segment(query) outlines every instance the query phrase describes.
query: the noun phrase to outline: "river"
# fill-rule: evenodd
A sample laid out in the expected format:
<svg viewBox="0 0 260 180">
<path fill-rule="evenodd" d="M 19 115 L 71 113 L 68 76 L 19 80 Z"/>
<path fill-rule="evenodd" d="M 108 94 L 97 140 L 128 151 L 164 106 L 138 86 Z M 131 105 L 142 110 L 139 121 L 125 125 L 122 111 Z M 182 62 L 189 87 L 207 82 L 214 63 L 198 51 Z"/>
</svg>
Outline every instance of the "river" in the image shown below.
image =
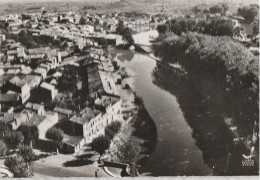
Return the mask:
<svg viewBox="0 0 260 180">
<path fill-rule="evenodd" d="M 140 174 L 146 175 L 159 176 L 194 175 L 207 175 L 212 174 L 212 171 L 204 162 L 201 150 L 196 146 L 195 141 L 192 136 L 192 130 L 185 120 L 182 110 L 175 96 L 157 85 L 153 81 L 153 72 L 156 66 L 156 62 L 148 56 L 137 53 L 126 51 L 120 51 L 117 58 L 124 62 L 123 64 L 132 71 L 132 83 L 131 85 L 136 93 L 144 100 L 145 107 L 154 121 L 157 127 L 158 141 L 156 148 L 150 157 L 140 169 Z M 149 33 L 151 33 L 156 36 L 156 31 L 149 31 L 151 32 L 142 32 L 134 37 L 135 41 L 140 41 L 144 44 L 149 44 Z"/>
</svg>

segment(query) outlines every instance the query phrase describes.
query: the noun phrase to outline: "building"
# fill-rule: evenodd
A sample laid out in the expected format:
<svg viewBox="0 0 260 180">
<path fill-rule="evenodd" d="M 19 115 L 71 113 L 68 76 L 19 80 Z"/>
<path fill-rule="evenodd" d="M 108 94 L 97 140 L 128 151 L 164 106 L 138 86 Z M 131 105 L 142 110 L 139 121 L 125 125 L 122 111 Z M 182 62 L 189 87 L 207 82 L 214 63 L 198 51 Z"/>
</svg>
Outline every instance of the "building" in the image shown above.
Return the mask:
<svg viewBox="0 0 260 180">
<path fill-rule="evenodd" d="M 28 102 L 25 106 L 25 108 L 34 112 L 38 114 L 38 115 L 42 115 L 45 114 L 44 106 L 39 104 Z"/>
<path fill-rule="evenodd" d="M 53 112 L 47 112 L 43 115 L 35 114 L 25 123 L 25 125 L 37 127 L 38 131 L 38 138 L 41 139 L 46 139 L 45 134 L 46 136 L 46 132 L 58 122 L 58 114 Z"/>
<path fill-rule="evenodd" d="M 11 90 L 19 94 L 22 105 L 23 104 L 29 99 L 30 95 L 30 87 L 29 87 L 27 82 L 25 80 L 21 79 L 17 76 L 15 76 L 8 82 L 7 86 L 8 90 Z"/>
<path fill-rule="evenodd" d="M 45 101 L 47 100 L 51 100 L 51 101 L 55 98 L 56 94 L 57 96 L 58 90 L 54 88 L 56 87 L 48 83 L 44 82 L 40 85 L 40 88 L 41 100 Z"/>
</svg>

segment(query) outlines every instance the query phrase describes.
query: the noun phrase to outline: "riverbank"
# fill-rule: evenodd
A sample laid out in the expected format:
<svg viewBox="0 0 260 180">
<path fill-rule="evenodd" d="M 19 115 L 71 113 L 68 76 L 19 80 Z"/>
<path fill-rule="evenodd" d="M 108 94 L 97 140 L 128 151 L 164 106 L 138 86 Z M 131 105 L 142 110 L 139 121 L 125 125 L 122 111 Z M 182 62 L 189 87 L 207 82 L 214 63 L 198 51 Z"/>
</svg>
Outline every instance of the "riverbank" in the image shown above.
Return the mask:
<svg viewBox="0 0 260 180">
<path fill-rule="evenodd" d="M 157 142 L 157 129 L 155 124 L 145 107 L 142 99 L 137 97 L 135 101 L 136 109 L 133 116 L 121 130 L 114 138 L 107 152 L 102 159 L 109 161 L 126 163 L 129 164 L 130 170 L 131 175 L 136 176 L 138 175 L 138 170 L 145 162 L 150 156 L 154 150 L 156 146 Z M 120 60 L 124 59 L 125 61 L 131 60 L 133 56 L 133 52 L 120 49 L 110 49 L 111 54 L 120 67 L 119 73 L 122 71 L 128 75 L 123 81 L 130 86 L 129 90 L 133 92 L 132 88 L 134 84 L 132 77 L 135 73 L 128 68 L 125 68 Z"/>
<path fill-rule="evenodd" d="M 154 150 L 156 146 L 157 142 L 157 133 L 156 126 L 143 105 L 142 104 L 138 111 L 126 126 L 124 126 L 118 134 L 114 138 L 107 152 L 103 157 L 102 160 L 105 160 L 113 162 L 119 162 L 128 164 L 130 168 L 130 172 L 132 176 L 138 176 L 138 170 L 150 156 Z"/>
</svg>

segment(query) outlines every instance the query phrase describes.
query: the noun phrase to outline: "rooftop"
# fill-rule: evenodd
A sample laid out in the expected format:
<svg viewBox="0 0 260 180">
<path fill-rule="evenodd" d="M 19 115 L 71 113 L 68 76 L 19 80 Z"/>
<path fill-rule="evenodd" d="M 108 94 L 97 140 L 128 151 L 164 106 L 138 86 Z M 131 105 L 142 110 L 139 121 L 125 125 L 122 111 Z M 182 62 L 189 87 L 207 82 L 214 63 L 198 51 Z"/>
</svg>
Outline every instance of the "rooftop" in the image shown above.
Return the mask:
<svg viewBox="0 0 260 180">
<path fill-rule="evenodd" d="M 25 107 L 25 108 L 34 110 L 38 111 L 37 110 L 45 108 L 44 107 L 44 106 L 39 104 L 33 103 L 28 102 Z"/>
<path fill-rule="evenodd" d="M 78 145 L 83 138 L 82 136 L 70 136 L 66 134 L 64 134 L 63 141 L 63 143 L 73 146 L 74 146 Z"/>
<path fill-rule="evenodd" d="M 54 86 L 48 83 L 44 82 L 39 86 L 45 89 L 47 89 L 51 91 L 52 91 L 56 88 Z"/>
<path fill-rule="evenodd" d="M 22 78 L 21 80 L 18 76 L 14 76 L 9 82 L 12 84 L 13 84 L 19 87 L 22 87 L 28 83 L 24 80 Z"/>
</svg>

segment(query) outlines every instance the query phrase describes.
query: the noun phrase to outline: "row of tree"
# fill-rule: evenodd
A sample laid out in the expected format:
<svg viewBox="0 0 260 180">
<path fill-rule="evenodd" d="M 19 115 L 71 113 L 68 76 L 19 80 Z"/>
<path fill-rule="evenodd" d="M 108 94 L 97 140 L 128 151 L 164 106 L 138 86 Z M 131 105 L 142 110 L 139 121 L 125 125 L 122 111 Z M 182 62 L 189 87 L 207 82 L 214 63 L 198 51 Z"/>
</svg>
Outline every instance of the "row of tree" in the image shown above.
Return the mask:
<svg viewBox="0 0 260 180">
<path fill-rule="evenodd" d="M 156 56 L 160 57 L 164 62 L 177 63 L 181 64 L 185 68 L 188 73 L 194 80 L 196 85 L 201 93 L 208 97 L 208 100 L 214 101 L 214 104 L 217 104 L 215 109 L 221 109 L 226 108 L 230 110 L 227 116 L 233 118 L 245 134 L 243 135 L 249 135 L 252 131 L 254 123 L 258 118 L 258 95 L 259 91 L 258 68 L 258 59 L 245 47 L 231 38 L 226 36 L 211 36 L 191 32 L 189 33 L 178 36 L 172 33 L 165 34 L 165 37 L 161 37 L 160 41 L 153 46 L 154 51 Z"/>
<path fill-rule="evenodd" d="M 197 32 L 214 36 L 230 36 L 232 37 L 234 33 L 234 25 L 231 19 L 224 17 L 216 17 L 212 18 L 207 18 L 209 19 L 203 18 L 180 18 L 171 20 L 166 23 L 167 24 L 159 25 L 157 28 L 158 32 L 161 34 L 168 32 L 173 32 L 178 35 L 180 35 L 184 32 L 185 33 L 190 31 L 193 32 Z"/>
<path fill-rule="evenodd" d="M 198 14 L 203 13 L 207 13 L 214 14 L 219 13 L 223 15 L 227 15 L 226 14 L 229 8 L 228 4 L 224 3 L 220 3 L 222 4 L 217 4 L 212 6 L 208 8 L 209 7 L 205 4 L 201 4 L 197 5 L 192 9 L 194 13 Z"/>
</svg>

